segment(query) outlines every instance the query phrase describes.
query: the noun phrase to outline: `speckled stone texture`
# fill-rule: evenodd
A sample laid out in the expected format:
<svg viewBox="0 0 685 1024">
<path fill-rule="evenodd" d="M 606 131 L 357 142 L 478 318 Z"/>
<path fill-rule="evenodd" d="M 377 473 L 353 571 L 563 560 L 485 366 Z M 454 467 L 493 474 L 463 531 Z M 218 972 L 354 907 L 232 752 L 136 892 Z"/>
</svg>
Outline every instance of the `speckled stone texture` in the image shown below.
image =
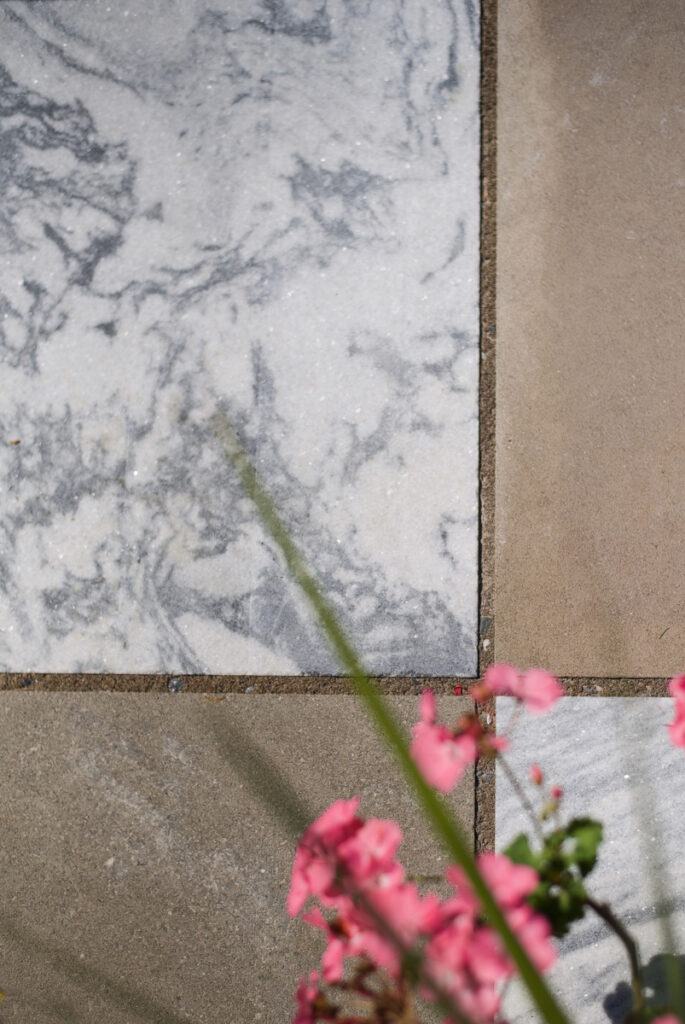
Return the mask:
<svg viewBox="0 0 685 1024">
<path fill-rule="evenodd" d="M 497 381 L 495 657 L 523 665 L 539 664 L 562 676 L 663 677 L 681 672 L 685 663 L 685 551 L 681 530 L 685 503 L 685 362 L 683 354 L 685 235 L 685 123 L 682 110 L 685 27 L 682 0 L 627 0 L 502 0 L 498 13 Z"/>
<path fill-rule="evenodd" d="M 548 783 L 563 786 L 562 820 L 588 815 L 603 823 L 605 831 L 597 865 L 586 883 L 593 898 L 607 902 L 638 940 L 650 982 L 659 978 L 665 946 L 655 908 L 661 899 L 658 884 L 673 911 L 672 919 L 679 955 L 685 950 L 685 752 L 669 743 L 666 724 L 673 719 L 673 701 L 669 698 L 613 698 L 564 698 L 548 713 L 539 717 L 519 716 L 511 736 L 512 747 L 506 758 L 534 800 L 537 790 L 528 781 L 529 764 L 537 761 L 546 773 Z M 630 1006 L 628 961 L 623 946 L 593 914 L 575 925 L 560 945 L 561 959 L 548 976 L 553 989 L 561 997 L 575 1024 L 621 1024 Z M 520 832 L 531 830 L 510 785 L 498 767 L 496 809 L 496 847 L 501 850 Z M 527 1024 L 538 1019 L 516 985 L 504 1003 L 513 1024 Z M 497 699 L 498 733 L 504 733 L 515 703 L 508 698 Z M 681 972 L 685 973 L 685 960 L 680 959 Z"/>
<path fill-rule="evenodd" d="M 14 692 L 1 694 L 0 806 L 3 812 L 0 851 L 0 986 L 7 993 L 0 1014 L 3 1024 L 135 1024 L 139 1021 L 154 1024 L 287 1024 L 294 1012 L 293 994 L 299 975 L 317 966 L 323 945 L 310 927 L 290 921 L 284 908 L 296 840 L 286 820 L 293 791 L 307 805 L 307 824 L 337 798 L 361 795 L 364 816 L 395 817 L 406 835 L 399 854 L 411 874 L 440 875 L 447 863 L 421 820 L 395 767 L 354 696 L 232 695 L 215 704 L 198 694 L 61 694 Z M 450 801 L 468 834 L 473 828 L 473 776 L 471 771 Z M 406 730 L 418 717 L 418 699 L 396 696 L 389 704 Z M 441 713 L 451 720 L 467 709 L 467 699 L 440 697 Z M 269 771 L 257 765 L 256 751 L 269 757 Z M 277 806 L 267 808 L 264 795 Z"/>
<path fill-rule="evenodd" d="M 0 180 L 4 183 L 0 229 L 0 475 L 5 482 L 0 538 L 0 670 L 48 672 L 169 672 L 264 675 L 329 674 L 340 670 L 235 479 L 209 423 L 218 408 L 230 416 L 301 547 L 374 674 L 474 675 L 476 671 L 478 426 L 479 6 L 471 0 L 368 3 L 248 0 L 23 1 L 0 4 Z"/>
</svg>

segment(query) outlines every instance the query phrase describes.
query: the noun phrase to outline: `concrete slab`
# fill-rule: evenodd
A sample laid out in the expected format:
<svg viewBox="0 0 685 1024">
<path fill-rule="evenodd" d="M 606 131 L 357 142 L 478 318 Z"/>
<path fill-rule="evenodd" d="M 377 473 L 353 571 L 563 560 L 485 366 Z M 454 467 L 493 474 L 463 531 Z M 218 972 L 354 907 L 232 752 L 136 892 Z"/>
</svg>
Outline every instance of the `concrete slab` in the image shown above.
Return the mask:
<svg viewBox="0 0 685 1024">
<path fill-rule="evenodd" d="M 508 0 L 499 8 L 498 165 L 498 279 L 495 656 L 523 665 L 540 664 L 560 675 L 669 676 L 685 665 L 685 550 L 681 541 L 685 486 L 685 363 L 682 346 L 685 209 L 685 125 L 682 108 L 682 71 L 685 61 L 685 23 L 680 0 L 616 3 L 606 0 Z"/>
<path fill-rule="evenodd" d="M 604 823 L 604 836 L 597 865 L 588 878 L 587 889 L 597 900 L 606 901 L 637 938 L 649 980 L 653 983 L 659 976 L 665 946 L 656 906 L 659 901 L 657 882 L 672 905 L 672 921 L 680 955 L 685 945 L 685 753 L 670 744 L 665 726 L 673 717 L 673 701 L 669 698 L 563 698 L 546 716 L 520 716 L 511 736 L 512 747 L 506 758 L 533 800 L 537 790 L 527 782 L 530 762 L 540 763 L 549 783 L 563 786 L 562 821 L 586 814 Z M 576 923 L 560 944 L 561 958 L 549 975 L 550 984 L 561 997 L 575 1024 L 622 1024 L 630 1005 L 628 960 L 622 945 L 593 914 Z M 503 849 L 521 830 L 530 833 L 530 827 L 515 795 L 498 765 L 496 808 L 496 849 Z M 538 1020 L 521 990 L 514 985 L 506 1001 L 507 1018 L 516 1024 Z M 504 732 L 515 702 L 501 698 L 497 702 L 498 733 Z"/>
<path fill-rule="evenodd" d="M 379 746 L 361 707 L 352 696 L 232 695 L 215 704 L 198 695 L 6 693 L 0 695 L 3 743 L 0 758 L 0 800 L 3 834 L 0 850 L 0 986 L 7 992 L 0 1014 L 3 1024 L 134 1024 L 137 1020 L 164 1024 L 284 1024 L 292 1018 L 294 988 L 300 975 L 316 965 L 322 949 L 309 927 L 289 920 L 284 906 L 295 843 L 286 821 L 294 791 L 306 804 L 310 821 L 336 798 L 361 794 L 364 815 L 395 817 L 405 830 L 404 861 L 412 874 L 441 874 L 446 861 L 422 824 L 389 756 Z M 473 773 L 455 795 L 453 804 L 467 831 L 473 827 Z M 390 704 L 407 729 L 417 719 L 417 698 L 395 697 Z M 444 715 L 456 717 L 470 703 L 463 698 L 440 698 Z M 255 763 L 255 750 L 265 753 L 276 776 Z M 264 791 L 278 806 L 269 808 L 259 798 Z"/>
</svg>

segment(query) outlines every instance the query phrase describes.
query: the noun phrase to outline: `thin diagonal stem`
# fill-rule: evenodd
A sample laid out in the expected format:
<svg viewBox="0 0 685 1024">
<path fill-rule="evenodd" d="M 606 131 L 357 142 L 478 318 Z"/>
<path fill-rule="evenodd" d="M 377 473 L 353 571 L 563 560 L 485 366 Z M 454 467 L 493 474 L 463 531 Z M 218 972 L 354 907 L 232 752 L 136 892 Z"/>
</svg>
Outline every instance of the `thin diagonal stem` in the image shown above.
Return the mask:
<svg viewBox="0 0 685 1024">
<path fill-rule="evenodd" d="M 585 902 L 616 934 L 626 949 L 630 965 L 634 1007 L 637 1012 L 644 1009 L 644 997 L 642 983 L 642 969 L 638 945 L 619 919 L 615 916 L 608 904 L 599 902 L 586 895 Z"/>
<path fill-rule="evenodd" d="M 283 524 L 273 503 L 264 490 L 231 425 L 223 414 L 216 414 L 210 422 L 240 478 L 244 489 L 253 501 L 265 527 L 279 548 L 294 578 L 309 600 L 324 632 L 367 707 L 379 731 L 393 751 L 435 831 L 454 860 L 462 868 L 478 899 L 485 917 L 501 938 L 507 952 L 517 967 L 543 1019 L 549 1024 L 569 1024 L 568 1018 L 514 934 L 479 871 L 468 843 L 460 828 L 418 770 L 409 753 L 405 738 L 364 668 L 358 655 L 344 634 L 331 607 L 306 567 L 301 555 Z"/>
<path fill-rule="evenodd" d="M 544 845 L 544 837 L 539 820 L 535 813 L 534 809 L 520 783 L 516 776 L 501 753 L 501 752 L 497 754 L 497 758 L 508 780 L 522 804 L 529 817 L 537 838 L 541 845 Z"/>
</svg>

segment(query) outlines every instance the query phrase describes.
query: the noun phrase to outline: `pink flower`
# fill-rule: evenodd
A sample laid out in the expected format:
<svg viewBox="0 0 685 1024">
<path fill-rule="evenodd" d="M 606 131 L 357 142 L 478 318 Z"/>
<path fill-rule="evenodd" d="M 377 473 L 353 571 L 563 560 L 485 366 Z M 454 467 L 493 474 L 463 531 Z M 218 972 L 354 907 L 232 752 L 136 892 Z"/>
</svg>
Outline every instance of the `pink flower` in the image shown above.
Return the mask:
<svg viewBox="0 0 685 1024">
<path fill-rule="evenodd" d="M 379 916 L 403 945 L 411 946 L 421 934 L 429 934 L 442 920 L 439 899 L 434 894 L 421 898 L 415 885 L 404 883 L 405 871 L 394 855 L 402 839 L 402 831 L 395 822 L 381 819 L 364 820 L 357 815 L 359 800 L 338 801 L 305 831 L 296 851 L 287 909 L 293 916 L 301 913 L 308 898 L 313 895 L 325 907 L 335 909 L 337 915 L 327 921 L 318 905 L 302 914 L 303 919 L 324 932 L 328 944 L 322 959 L 323 979 L 332 985 L 342 980 L 345 958 L 365 954 L 379 967 L 399 978 L 401 971 L 401 953 L 379 923 Z"/>
<path fill-rule="evenodd" d="M 476 761 L 478 754 L 478 747 L 476 739 L 468 733 L 456 734 L 445 725 L 435 724 L 436 710 L 435 698 L 431 691 L 425 690 L 421 697 L 420 708 L 421 721 L 412 727 L 413 740 L 410 749 L 411 755 L 427 782 L 444 793 L 451 791 L 463 775 L 468 765 Z"/>
<path fill-rule="evenodd" d="M 558 786 L 552 786 L 550 790 L 550 794 L 553 799 L 559 801 L 563 796 L 563 789 Z"/>
<path fill-rule="evenodd" d="M 552 932 L 551 926 L 547 919 L 540 914 L 536 913 L 530 905 L 524 903 L 506 913 L 507 921 L 538 970 L 544 971 L 550 968 L 555 962 L 557 958 L 557 950 L 551 940 Z"/>
<path fill-rule="evenodd" d="M 513 696 L 522 701 L 529 713 L 538 714 L 548 710 L 557 699 L 563 695 L 563 691 L 556 677 L 541 669 L 533 668 L 521 674 L 516 667 L 506 663 L 496 663 L 488 668 L 485 673 L 482 686 L 476 686 L 472 691 L 475 700 L 487 699 L 488 695 L 502 696 L 507 695 Z"/>
<path fill-rule="evenodd" d="M 439 900 L 433 893 L 421 898 L 415 883 L 406 883 L 393 888 L 379 889 L 365 893 L 372 908 L 388 926 L 393 935 L 406 947 L 411 947 L 420 935 L 430 933 L 441 921 Z M 360 907 L 356 916 L 361 925 L 360 929 L 352 938 L 349 945 L 349 955 L 365 954 L 395 977 L 399 977 L 401 972 L 401 954 L 395 943 L 378 928 L 375 916 Z"/>
<path fill-rule="evenodd" d="M 343 975 L 343 964 L 345 953 L 345 941 L 342 936 L 347 929 L 340 926 L 339 922 L 330 923 L 326 920 L 318 907 L 315 907 L 301 916 L 309 924 L 322 930 L 326 936 L 328 944 L 322 958 L 322 972 L 324 980 L 329 983 L 333 983 L 342 979 Z"/>
<path fill-rule="evenodd" d="M 404 950 L 424 947 L 426 976 L 444 988 L 475 1024 L 491 1024 L 501 1002 L 499 984 L 514 974 L 515 968 L 494 931 L 482 918 L 480 905 L 462 871 L 454 865 L 445 873 L 456 889 L 453 896 L 442 901 L 433 893 L 421 897 L 416 884 L 404 882 L 404 870 L 395 856 L 403 834 L 395 822 L 378 819 L 364 820 L 357 815 L 359 798 L 334 802 L 304 833 L 296 853 L 288 905 L 291 914 L 301 913 L 308 898 L 314 895 L 322 906 L 336 912 L 325 917 L 317 904 L 302 914 L 303 919 L 323 932 L 327 942 L 321 965 L 323 981 L 334 986 L 343 982 L 346 958 L 363 957 L 402 985 Z M 539 883 L 538 874 L 528 866 L 515 864 L 505 856 L 489 853 L 478 856 L 478 867 L 514 931 L 539 969 L 546 969 L 556 958 L 549 925 L 525 900 Z M 321 1018 L 327 1019 L 335 1011 L 319 987 L 319 974 L 311 973 L 309 982 L 302 978 L 296 996 L 298 1011 L 293 1024 L 313 1024 Z M 434 728 L 435 701 L 430 697 L 422 700 L 422 728 Z M 424 983 L 421 992 L 431 999 L 431 989 Z"/>
<path fill-rule="evenodd" d="M 516 906 L 537 887 L 539 880 L 537 872 L 529 866 L 516 864 L 504 855 L 499 855 L 492 853 L 482 853 L 478 859 L 478 866 L 484 878 L 498 903 L 504 908 L 508 908 Z"/>
<path fill-rule="evenodd" d="M 400 882 L 404 879 L 403 869 L 394 860 L 396 851 L 403 839 L 402 830 L 393 820 L 369 819 L 355 834 L 338 846 L 337 854 L 355 881 L 361 887 L 372 882 L 377 885 L 388 885 Z"/>
<path fill-rule="evenodd" d="M 551 940 L 552 932 L 548 921 L 524 901 L 537 886 L 540 876 L 529 866 L 515 864 L 504 855 L 484 853 L 477 858 L 478 867 L 498 903 L 503 909 L 508 922 L 539 970 L 545 970 L 555 962 L 557 955 L 556 948 Z M 458 867 L 452 865 L 447 872 L 447 878 L 457 889 L 459 895 L 472 894 L 466 877 Z"/>
<path fill-rule="evenodd" d="M 294 1018 L 292 1024 L 315 1024 L 316 1020 L 316 1014 L 314 1005 L 319 995 L 318 980 L 318 972 L 312 971 L 309 977 L 309 982 L 303 977 L 298 986 L 295 996 L 298 1008 L 298 1012 Z"/>
<path fill-rule="evenodd" d="M 546 711 L 563 695 L 563 691 L 556 677 L 541 669 L 533 668 L 525 672 L 520 679 L 515 695 L 523 701 L 526 708 L 531 714 L 539 714 Z"/>
<path fill-rule="evenodd" d="M 676 715 L 676 719 L 668 726 L 670 742 L 675 746 L 685 747 L 685 711 Z"/>
<path fill-rule="evenodd" d="M 493 695 L 510 695 L 517 696 L 517 690 L 520 673 L 516 667 L 506 663 L 496 663 L 488 667 L 484 676 L 484 683 Z"/>
<path fill-rule="evenodd" d="M 494 985 L 501 980 L 510 976 L 515 972 L 508 958 L 503 951 L 498 936 L 491 928 L 481 926 L 476 929 L 467 949 L 467 961 L 470 971 L 474 977 L 482 985 Z"/>
<path fill-rule="evenodd" d="M 670 678 L 668 685 L 670 695 L 675 699 L 677 703 L 685 703 L 685 675 Z"/>
<path fill-rule="evenodd" d="M 685 747 L 685 676 L 678 676 L 669 680 L 669 692 L 675 701 L 675 718 L 673 722 L 668 725 L 670 742 L 675 746 Z"/>
<path fill-rule="evenodd" d="M 340 891 L 335 884 L 337 865 L 337 847 L 361 828 L 363 823 L 355 816 L 361 799 L 357 798 L 336 801 L 306 830 L 298 844 L 293 865 L 290 888 L 287 900 L 288 913 L 293 917 L 299 913 L 309 896 L 316 895 L 325 903 Z"/>
<path fill-rule="evenodd" d="M 445 875 L 446 879 L 455 888 L 455 895 L 443 903 L 445 916 L 453 917 L 467 915 L 476 916 L 480 906 L 479 902 L 473 893 L 464 872 L 456 864 L 446 868 Z"/>
<path fill-rule="evenodd" d="M 474 917 L 462 916 L 450 922 L 433 937 L 425 947 L 426 969 L 429 978 L 449 994 L 468 1017 L 479 1024 L 490 1022 L 499 1009 L 500 997 L 495 987 L 498 982 L 509 977 L 513 972 L 510 963 L 502 953 L 495 935 L 486 927 L 477 925 Z M 428 1000 L 435 998 L 428 986 L 423 985 L 420 993 Z"/>
<path fill-rule="evenodd" d="M 544 779 L 543 773 L 539 765 L 533 762 L 530 767 L 530 777 L 533 783 L 538 786 L 542 784 Z"/>
<path fill-rule="evenodd" d="M 667 1015 L 654 1020 L 652 1024 L 682 1024 L 679 1018 L 672 1014 Z"/>
<path fill-rule="evenodd" d="M 424 689 L 421 695 L 419 703 L 419 713 L 420 719 L 424 722 L 433 724 L 437 716 L 437 707 L 435 695 L 430 689 Z"/>
</svg>

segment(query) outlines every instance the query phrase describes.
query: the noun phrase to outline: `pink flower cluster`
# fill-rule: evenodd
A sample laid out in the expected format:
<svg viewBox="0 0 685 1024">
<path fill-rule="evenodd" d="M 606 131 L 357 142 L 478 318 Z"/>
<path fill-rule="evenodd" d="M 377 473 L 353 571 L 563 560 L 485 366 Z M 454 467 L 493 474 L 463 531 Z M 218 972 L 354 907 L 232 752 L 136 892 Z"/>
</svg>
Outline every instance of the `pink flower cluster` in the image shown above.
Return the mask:
<svg viewBox="0 0 685 1024">
<path fill-rule="evenodd" d="M 668 726 L 670 739 L 674 746 L 685 747 L 685 675 L 680 675 L 669 680 L 669 693 L 674 698 L 675 704 L 675 720 Z"/>
<path fill-rule="evenodd" d="M 405 1019 L 408 995 L 405 954 L 422 950 L 419 990 L 426 999 L 434 998 L 431 982 L 452 998 L 463 1014 L 476 1024 L 492 1024 L 500 1010 L 502 985 L 515 971 L 495 931 L 483 920 L 478 901 L 460 868 L 450 867 L 445 874 L 455 893 L 442 901 L 433 893 L 422 896 L 395 857 L 403 835 L 396 822 L 380 819 L 363 820 L 358 814 L 360 798 L 336 801 L 305 831 L 296 852 L 287 904 L 289 913 L 324 931 L 327 942 L 320 971 L 302 979 L 296 993 L 297 1011 L 293 1024 L 343 1019 L 321 983 L 376 1000 L 377 1016 L 372 1020 Z M 442 792 L 450 792 L 479 755 L 493 755 L 507 748 L 507 740 L 485 731 L 476 714 L 463 715 L 453 729 L 436 721 L 436 702 L 432 691 L 423 692 L 420 703 L 420 721 L 413 727 L 412 756 L 425 779 Z M 540 880 L 532 868 L 512 863 L 506 856 L 487 853 L 478 856 L 478 867 L 518 939 L 540 972 L 549 968 L 557 958 L 549 922 L 526 901 Z M 510 664 L 493 664 L 470 693 L 476 703 L 501 695 L 514 696 L 533 715 L 544 712 L 564 693 L 556 678 L 539 668 L 521 672 Z M 685 678 L 685 674 L 669 680 L 669 691 L 675 702 L 675 720 L 667 726 L 672 744 L 685 748 Z M 386 987 L 368 988 L 365 980 L 369 972 L 381 972 Z M 538 787 L 545 780 L 539 764 L 530 765 L 530 779 Z M 353 958 L 358 965 L 352 981 L 346 980 L 345 961 Z M 658 1019 L 654 1024 L 683 1024 L 671 1013 Z M 550 798 L 558 803 L 564 793 L 557 785 L 550 789 Z M 361 1024 L 371 1018 L 344 1016 L 346 1024 Z M 311 897 L 320 904 L 306 909 Z"/>
<path fill-rule="evenodd" d="M 329 984 L 341 983 L 345 959 L 360 956 L 401 985 L 404 954 L 422 942 L 425 954 L 422 994 L 429 999 L 433 996 L 425 981 L 429 979 L 446 991 L 476 1024 L 491 1022 L 501 1006 L 497 985 L 515 972 L 502 947 L 497 934 L 480 918 L 479 905 L 460 869 L 448 868 L 447 877 L 454 888 L 454 895 L 443 902 L 433 892 L 421 897 L 415 884 L 406 881 L 404 869 L 394 856 L 403 836 L 395 822 L 376 818 L 365 821 L 357 815 L 360 798 L 335 802 L 305 832 L 296 851 L 287 906 L 291 916 L 297 915 L 324 932 L 328 943 L 322 959 L 322 979 Z M 478 865 L 523 946 L 540 971 L 549 967 L 557 957 L 548 922 L 534 911 L 525 899 L 539 882 L 535 870 L 514 864 L 503 855 L 481 854 Z M 314 1024 L 326 1006 L 316 972 L 301 981 L 297 994 L 298 1011 L 293 1024 Z M 305 905 L 311 896 L 329 913 L 326 918 L 318 905 L 305 912 Z"/>
<path fill-rule="evenodd" d="M 434 694 L 429 689 L 422 693 L 420 701 L 420 721 L 412 727 L 413 739 L 410 750 L 412 757 L 427 782 L 443 792 L 450 792 L 462 777 L 468 765 L 476 761 L 479 751 L 478 740 L 472 728 L 460 728 L 453 730 L 445 725 L 436 723 L 436 703 Z"/>
<path fill-rule="evenodd" d="M 420 721 L 412 729 L 413 740 L 410 753 L 426 781 L 442 792 L 450 792 L 462 777 L 468 765 L 475 762 L 480 754 L 492 754 L 507 748 L 507 740 L 484 731 L 476 714 L 462 716 L 455 729 L 436 722 L 436 704 L 434 694 L 427 689 L 422 695 L 420 703 Z M 482 682 L 472 687 L 470 693 L 475 701 L 483 701 L 497 695 L 508 695 L 517 697 L 531 713 L 537 714 L 546 711 L 564 692 L 555 677 L 539 669 L 531 669 L 523 673 L 511 665 L 500 663 L 489 667 Z"/>
<path fill-rule="evenodd" d="M 500 1009 L 499 983 L 513 976 L 516 969 L 506 954 L 496 933 L 479 916 L 479 904 L 462 871 L 454 866 L 446 871 L 447 880 L 454 886 L 455 896 L 441 904 L 439 921 L 425 948 L 427 975 L 452 997 L 470 1019 L 476 1022 L 491 1022 Z M 556 961 L 557 951 L 551 940 L 551 927 L 547 919 L 535 912 L 525 899 L 535 889 L 539 881 L 537 873 L 530 867 L 515 864 L 503 855 L 484 853 L 477 858 L 478 867 L 504 913 L 508 923 L 538 970 L 547 970 Z"/>
<path fill-rule="evenodd" d="M 538 714 L 545 712 L 563 695 L 563 690 L 555 676 L 541 669 L 535 668 L 522 672 L 512 665 L 505 663 L 495 663 L 486 670 L 482 683 L 471 688 L 471 694 L 475 700 L 483 700 L 493 696 L 513 696 L 522 702 L 528 712 Z"/>
</svg>

